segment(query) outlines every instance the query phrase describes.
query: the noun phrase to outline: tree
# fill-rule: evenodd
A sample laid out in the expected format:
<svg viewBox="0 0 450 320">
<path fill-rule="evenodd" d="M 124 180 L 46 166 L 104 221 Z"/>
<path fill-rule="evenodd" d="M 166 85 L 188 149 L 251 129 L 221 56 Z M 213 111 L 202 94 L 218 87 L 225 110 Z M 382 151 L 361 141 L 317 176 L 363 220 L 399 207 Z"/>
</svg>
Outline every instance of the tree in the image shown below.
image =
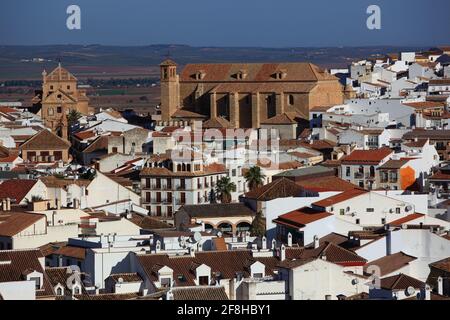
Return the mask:
<svg viewBox="0 0 450 320">
<path fill-rule="evenodd" d="M 264 217 L 263 216 L 261 211 L 258 211 L 253 219 L 250 230 L 251 236 L 258 237 L 262 238 L 261 237 L 265 236 L 266 230 L 266 222 Z"/>
<path fill-rule="evenodd" d="M 71 109 L 67 116 L 67 120 L 69 127 L 70 127 L 78 122 L 78 121 L 82 116 L 82 114 L 76 110 L 75 109 Z"/>
<path fill-rule="evenodd" d="M 250 190 L 253 190 L 263 185 L 263 183 L 265 176 L 262 172 L 260 167 L 256 166 L 253 166 L 246 172 L 244 176 L 248 185 Z"/>
<path fill-rule="evenodd" d="M 236 191 L 236 187 L 235 183 L 231 182 L 231 179 L 228 177 L 222 177 L 221 179 L 217 181 L 216 192 L 219 197 L 221 201 L 221 203 L 230 203 L 231 201 L 231 193 Z"/>
</svg>

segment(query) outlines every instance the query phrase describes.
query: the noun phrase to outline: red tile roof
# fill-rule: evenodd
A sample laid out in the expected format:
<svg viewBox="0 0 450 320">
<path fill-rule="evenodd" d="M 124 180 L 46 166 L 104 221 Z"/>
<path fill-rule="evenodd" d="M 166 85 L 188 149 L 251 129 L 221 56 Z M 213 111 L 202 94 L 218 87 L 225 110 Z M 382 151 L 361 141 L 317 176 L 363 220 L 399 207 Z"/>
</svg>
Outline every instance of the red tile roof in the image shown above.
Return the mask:
<svg viewBox="0 0 450 320">
<path fill-rule="evenodd" d="M 37 182 L 37 180 L 22 180 L 16 179 L 18 180 L 6 180 L 0 184 L 0 199 L 10 198 L 11 199 L 15 199 L 16 203 L 20 203 L 24 198 L 27 195 Z"/>
<path fill-rule="evenodd" d="M 34 249 L 32 250 L 16 250 L 0 251 L 0 261 L 3 261 L 0 265 L 0 282 L 6 282 L 23 281 L 24 279 L 23 275 L 31 271 L 36 271 L 43 274 L 42 290 L 36 290 L 36 294 L 37 298 L 51 297 L 55 295 L 53 288 L 50 283 L 49 279 L 39 260 L 39 259 L 43 258 L 42 254 L 39 249 Z"/>
<path fill-rule="evenodd" d="M 380 283 L 380 287 L 383 289 L 392 290 L 405 290 L 410 286 L 416 289 L 420 289 L 424 288 L 425 284 L 425 283 L 421 281 L 411 277 L 404 274 L 400 274 L 398 275 L 392 276 L 381 279 Z"/>
<path fill-rule="evenodd" d="M 11 237 L 16 235 L 37 222 L 42 219 L 46 219 L 44 215 L 28 213 L 15 212 L 10 214 L 4 214 L 0 215 L 0 236 Z"/>
<path fill-rule="evenodd" d="M 323 177 L 318 176 L 313 178 L 303 179 L 296 181 L 297 184 L 306 189 L 312 191 L 320 192 L 335 191 L 347 191 L 351 190 L 358 189 L 355 185 L 347 181 L 335 176 L 321 176 Z"/>
<path fill-rule="evenodd" d="M 267 201 L 279 198 L 296 197 L 300 196 L 305 190 L 300 186 L 291 180 L 283 177 L 275 180 L 270 183 L 250 191 L 244 194 L 245 198 L 254 199 L 260 201 Z"/>
<path fill-rule="evenodd" d="M 384 276 L 391 273 L 396 271 L 406 266 L 411 262 L 417 259 L 417 258 L 406 254 L 402 252 L 397 253 L 393 254 L 379 258 L 370 262 L 364 267 L 364 271 L 367 272 L 367 268 L 371 266 L 378 266 L 381 272 L 380 276 Z"/>
<path fill-rule="evenodd" d="M 404 103 L 404 105 L 412 107 L 416 109 L 438 108 L 443 108 L 445 107 L 445 103 L 430 101 L 424 101 L 422 102 L 418 102 Z"/>
<path fill-rule="evenodd" d="M 322 200 L 312 203 L 316 206 L 325 208 L 333 205 L 359 196 L 364 194 L 368 192 L 368 191 L 360 189 L 353 189 L 351 190 L 345 191 L 341 193 Z"/>
<path fill-rule="evenodd" d="M 316 210 L 308 207 L 304 207 L 293 211 L 279 216 L 278 218 L 273 220 L 274 223 L 279 224 L 285 225 L 290 227 L 301 228 L 305 227 L 308 224 L 328 217 L 334 215 L 325 211 Z"/>
<path fill-rule="evenodd" d="M 83 140 L 94 137 L 97 135 L 93 132 L 95 131 L 82 131 L 77 133 L 73 135 L 80 140 Z"/>
<path fill-rule="evenodd" d="M 377 164 L 394 152 L 390 148 L 382 147 L 384 148 L 369 150 L 355 150 L 349 155 L 344 157 L 341 161 L 342 164 Z"/>
<path fill-rule="evenodd" d="M 418 213 L 414 213 L 393 221 L 389 223 L 391 226 L 395 226 L 399 227 L 408 222 L 421 218 L 425 216 L 426 215 Z"/>
</svg>

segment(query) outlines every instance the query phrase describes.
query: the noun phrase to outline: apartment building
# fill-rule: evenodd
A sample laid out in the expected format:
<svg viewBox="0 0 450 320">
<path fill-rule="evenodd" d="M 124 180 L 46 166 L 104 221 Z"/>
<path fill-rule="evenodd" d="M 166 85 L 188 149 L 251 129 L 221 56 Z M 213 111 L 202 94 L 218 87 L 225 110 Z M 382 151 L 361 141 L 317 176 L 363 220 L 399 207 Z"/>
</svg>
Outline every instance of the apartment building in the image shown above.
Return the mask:
<svg viewBox="0 0 450 320">
<path fill-rule="evenodd" d="M 218 180 L 227 175 L 227 170 L 224 165 L 216 163 L 205 165 L 201 156 L 193 152 L 189 160 L 172 160 L 168 155 L 164 156 L 157 156 L 150 159 L 140 173 L 141 181 L 141 205 L 148 210 L 150 215 L 172 219 L 173 215 L 182 205 L 203 204 L 207 204 L 211 202 L 216 185 Z"/>
</svg>

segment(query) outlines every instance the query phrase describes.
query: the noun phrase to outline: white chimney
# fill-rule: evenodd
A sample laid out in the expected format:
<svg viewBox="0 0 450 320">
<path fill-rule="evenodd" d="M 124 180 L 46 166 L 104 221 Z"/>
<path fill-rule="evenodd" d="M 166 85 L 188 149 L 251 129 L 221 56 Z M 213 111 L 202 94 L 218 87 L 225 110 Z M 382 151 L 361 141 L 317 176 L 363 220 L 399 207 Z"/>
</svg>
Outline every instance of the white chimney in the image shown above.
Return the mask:
<svg viewBox="0 0 450 320">
<path fill-rule="evenodd" d="M 265 236 L 263 236 L 261 240 L 261 248 L 264 250 L 268 249 L 267 248 L 267 240 Z"/>
<path fill-rule="evenodd" d="M 156 244 L 156 248 L 155 249 L 157 254 L 160 250 L 161 252 L 161 244 L 160 240 L 157 240 Z"/>
<path fill-rule="evenodd" d="M 171 290 L 167 292 L 166 296 L 166 300 L 174 300 L 174 296 L 172 290 Z"/>
<path fill-rule="evenodd" d="M 276 240 L 274 239 L 272 239 L 271 248 L 273 250 L 277 249 L 276 248 Z"/>
<path fill-rule="evenodd" d="M 314 239 L 314 247 L 316 250 L 319 246 L 320 245 L 319 238 L 316 234 L 313 239 Z"/>
<path fill-rule="evenodd" d="M 386 255 L 391 255 L 392 250 L 392 246 L 391 241 L 392 243 L 391 234 L 390 225 L 388 224 L 385 226 L 386 230 Z"/>
<path fill-rule="evenodd" d="M 286 248 L 284 244 L 282 244 L 280 250 L 280 261 L 284 261 L 286 257 Z"/>
<path fill-rule="evenodd" d="M 439 295 L 443 295 L 443 279 L 440 275 L 437 280 L 437 290 Z"/>
<path fill-rule="evenodd" d="M 288 247 L 292 247 L 292 235 L 289 231 L 287 239 L 287 243 Z"/>
</svg>

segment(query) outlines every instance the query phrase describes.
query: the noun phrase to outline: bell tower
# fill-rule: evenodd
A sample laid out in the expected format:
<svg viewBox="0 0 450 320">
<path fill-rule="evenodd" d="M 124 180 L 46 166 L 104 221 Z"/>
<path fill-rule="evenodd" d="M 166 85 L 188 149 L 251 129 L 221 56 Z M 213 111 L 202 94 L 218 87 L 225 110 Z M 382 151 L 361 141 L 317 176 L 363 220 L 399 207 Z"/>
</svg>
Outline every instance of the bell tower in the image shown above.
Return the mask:
<svg viewBox="0 0 450 320">
<path fill-rule="evenodd" d="M 161 63 L 160 68 L 161 76 L 160 74 L 161 84 L 161 117 L 163 121 L 170 121 L 173 114 L 180 106 L 179 89 L 179 78 L 176 71 L 177 65 L 174 61 L 168 59 Z"/>
</svg>

